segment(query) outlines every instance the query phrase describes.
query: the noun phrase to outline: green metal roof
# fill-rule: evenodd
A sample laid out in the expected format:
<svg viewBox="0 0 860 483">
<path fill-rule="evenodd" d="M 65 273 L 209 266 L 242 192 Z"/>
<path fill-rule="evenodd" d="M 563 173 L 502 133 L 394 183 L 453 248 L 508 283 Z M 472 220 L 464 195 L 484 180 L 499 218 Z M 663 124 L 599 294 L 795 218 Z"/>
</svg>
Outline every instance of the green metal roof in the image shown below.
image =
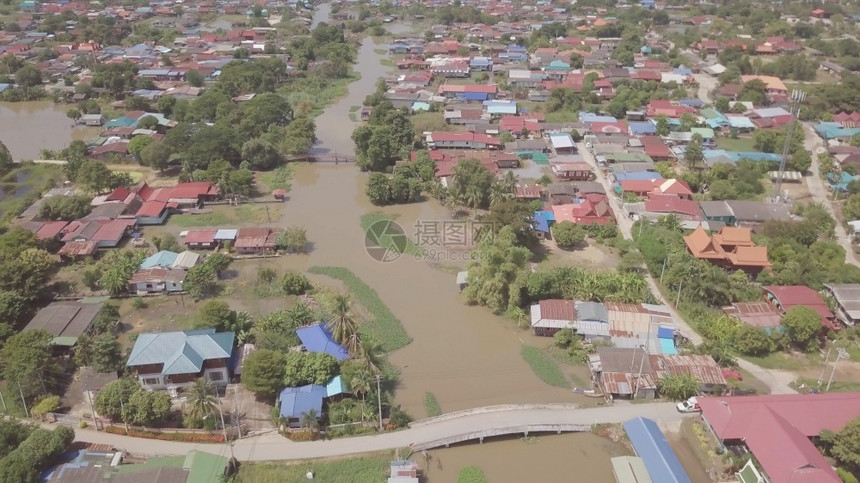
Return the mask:
<svg viewBox="0 0 860 483">
<path fill-rule="evenodd" d="M 183 469 L 183 465 L 187 458 L 186 456 L 171 456 L 169 457 L 150 457 L 144 463 L 128 464 L 121 465 L 114 467 L 113 472 L 116 474 L 126 474 L 162 468 L 168 468 Z"/>
<path fill-rule="evenodd" d="M 223 474 L 228 462 L 228 458 L 201 451 L 191 451 L 186 457 L 182 467 L 190 471 L 186 483 L 209 483 L 218 481 L 218 476 Z"/>
<path fill-rule="evenodd" d="M 73 347 L 76 343 L 78 339 L 77 337 L 67 336 L 60 336 L 52 338 L 52 345 L 64 347 Z"/>
</svg>

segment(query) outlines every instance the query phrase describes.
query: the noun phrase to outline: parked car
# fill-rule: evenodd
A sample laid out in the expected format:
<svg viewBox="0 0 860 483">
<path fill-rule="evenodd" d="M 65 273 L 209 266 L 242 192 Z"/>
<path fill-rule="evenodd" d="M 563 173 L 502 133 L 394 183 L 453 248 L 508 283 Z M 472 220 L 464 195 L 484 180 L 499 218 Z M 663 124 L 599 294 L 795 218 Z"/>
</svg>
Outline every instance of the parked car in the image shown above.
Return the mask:
<svg viewBox="0 0 860 483">
<path fill-rule="evenodd" d="M 701 409 L 698 403 L 697 397 L 692 397 L 685 401 L 679 402 L 676 406 L 679 412 L 686 413 L 700 412 Z"/>
</svg>

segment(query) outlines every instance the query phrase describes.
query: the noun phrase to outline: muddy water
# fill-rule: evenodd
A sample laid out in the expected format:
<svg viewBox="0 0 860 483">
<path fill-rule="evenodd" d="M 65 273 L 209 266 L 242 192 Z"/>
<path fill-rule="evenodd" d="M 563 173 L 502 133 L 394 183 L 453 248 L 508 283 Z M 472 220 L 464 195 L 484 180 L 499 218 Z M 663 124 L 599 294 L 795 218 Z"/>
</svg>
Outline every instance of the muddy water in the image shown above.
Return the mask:
<svg viewBox="0 0 860 483">
<path fill-rule="evenodd" d="M 481 467 L 489 482 L 580 482 L 609 483 L 614 481 L 610 458 L 630 454 L 623 446 L 590 433 L 579 433 L 562 435 L 542 436 L 526 439 L 507 439 L 479 444 L 464 445 L 429 451 L 430 459 L 428 463 L 420 454 L 411 457 L 421 465 L 429 483 L 445 483 L 456 482 L 459 471 L 466 466 Z"/>
<path fill-rule="evenodd" d="M 370 38 L 364 38 L 357 54 L 357 61 L 353 68 L 360 74 L 361 78 L 350 85 L 348 94 L 340 99 L 330 106 L 316 119 L 318 143 L 312 150 L 312 154 L 331 154 L 342 153 L 353 154 L 354 145 L 351 139 L 352 132 L 358 123 L 350 121 L 350 107 L 362 105 L 366 96 L 374 91 L 377 80 L 388 72 L 389 68 L 381 64 L 379 60 L 385 56 L 378 54 L 373 50 L 383 48 L 384 44 L 377 44 Z"/>
<path fill-rule="evenodd" d="M 72 140 L 93 138 L 99 134 L 99 128 L 90 128 L 81 126 L 75 127 L 70 119 L 66 117 L 67 106 L 57 105 L 50 101 L 31 101 L 33 102 L 0 103 L 0 139 L 9 149 L 14 159 L 39 159 L 41 148 L 57 150 L 67 147 Z"/>
<path fill-rule="evenodd" d="M 539 380 L 520 356 L 522 341 L 532 337 L 484 308 L 465 306 L 455 284 L 455 276 L 407 256 L 390 263 L 377 262 L 366 253 L 359 218 L 364 213 L 374 211 L 363 192 L 366 176 L 351 166 L 316 165 L 299 166 L 283 220 L 283 224 L 304 226 L 313 245 L 311 254 L 288 257 L 287 263 L 297 269 L 305 269 L 312 265 L 346 266 L 377 291 L 384 302 L 403 323 L 414 342 L 390 355 L 390 361 L 401 370 L 401 384 L 396 393 L 397 402 L 415 417 L 425 417 L 423 402 L 425 392 L 432 392 L 445 412 L 493 404 L 535 402 L 579 402 L 578 396 L 568 390 L 552 387 Z M 445 212 L 432 202 L 385 208 L 399 215 L 398 221 L 409 234 L 416 220 L 444 219 Z"/>
</svg>

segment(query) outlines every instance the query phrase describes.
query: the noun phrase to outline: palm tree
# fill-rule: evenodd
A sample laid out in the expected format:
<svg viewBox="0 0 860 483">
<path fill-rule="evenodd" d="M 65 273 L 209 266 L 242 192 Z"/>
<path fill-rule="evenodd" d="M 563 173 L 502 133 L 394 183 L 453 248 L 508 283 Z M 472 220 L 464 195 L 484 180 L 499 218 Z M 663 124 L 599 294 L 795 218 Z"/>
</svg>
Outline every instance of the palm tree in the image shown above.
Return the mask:
<svg viewBox="0 0 860 483">
<path fill-rule="evenodd" d="M 357 357 L 356 358 L 364 368 L 372 374 L 378 374 L 381 372 L 382 364 L 382 350 L 380 345 L 374 341 L 362 341 L 359 345 L 356 352 Z"/>
<path fill-rule="evenodd" d="M 469 207 L 473 209 L 473 215 L 477 215 L 477 210 L 483 202 L 484 197 L 479 188 L 475 186 L 469 186 L 464 195 L 464 200 Z"/>
<path fill-rule="evenodd" d="M 319 429 L 319 424 L 317 411 L 314 409 L 309 409 L 308 411 L 301 414 L 301 418 L 300 423 L 303 428 L 307 428 L 311 433 L 315 434 Z"/>
<path fill-rule="evenodd" d="M 361 339 L 360 335 L 356 332 L 349 337 L 343 345 L 347 349 L 348 353 L 354 357 L 358 355 L 361 348 Z"/>
<path fill-rule="evenodd" d="M 362 400 L 362 421 L 364 420 L 365 406 L 365 400 L 366 396 L 372 389 L 374 378 L 370 371 L 363 369 L 353 374 L 349 384 L 353 393 L 357 394 L 361 394 Z"/>
<path fill-rule="evenodd" d="M 357 326 L 354 315 L 351 309 L 351 300 L 348 294 L 340 293 L 334 296 L 332 307 L 332 315 L 327 324 L 327 328 L 331 331 L 333 337 L 339 344 L 344 345 L 357 333 Z"/>
<path fill-rule="evenodd" d="M 513 171 L 507 171 L 500 183 L 504 187 L 506 191 L 512 195 L 516 193 L 516 188 L 518 180 L 517 176 L 515 175 Z"/>
<path fill-rule="evenodd" d="M 189 418 L 202 420 L 211 415 L 216 411 L 217 400 L 214 395 L 215 389 L 213 384 L 203 378 L 198 378 L 190 388 L 187 399 L 189 407 L 188 414 Z"/>
<path fill-rule="evenodd" d="M 494 183 L 491 187 L 489 198 L 491 207 L 495 206 L 502 202 L 512 198 L 513 194 L 504 183 Z"/>
</svg>

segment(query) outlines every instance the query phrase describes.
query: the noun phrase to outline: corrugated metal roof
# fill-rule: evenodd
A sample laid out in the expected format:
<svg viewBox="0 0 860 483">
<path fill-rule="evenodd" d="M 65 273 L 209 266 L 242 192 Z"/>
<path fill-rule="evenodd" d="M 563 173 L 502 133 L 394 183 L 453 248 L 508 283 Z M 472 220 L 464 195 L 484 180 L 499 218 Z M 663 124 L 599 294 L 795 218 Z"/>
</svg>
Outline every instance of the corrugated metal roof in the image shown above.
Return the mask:
<svg viewBox="0 0 860 483">
<path fill-rule="evenodd" d="M 614 475 L 617 483 L 653 483 L 649 475 L 642 459 L 638 457 L 628 456 L 611 457 L 611 461 Z"/>
<path fill-rule="evenodd" d="M 697 378 L 702 384 L 709 385 L 726 385 L 727 383 L 722 373 L 722 370 L 712 357 L 708 355 L 667 355 L 658 358 L 657 376 L 662 377 L 662 373 L 668 373 L 673 375 L 686 374 L 690 374 Z"/>
<path fill-rule="evenodd" d="M 637 455 L 642 458 L 652 480 L 664 483 L 691 483 L 690 479 L 665 437 L 653 420 L 639 417 L 623 423 L 623 426 L 632 444 Z"/>
<path fill-rule="evenodd" d="M 141 334 L 136 341 L 126 366 L 136 366 L 154 364 L 163 364 L 163 374 L 195 373 L 201 371 L 203 360 L 229 358 L 231 354 L 233 342 L 236 335 L 232 332 L 216 333 L 214 329 L 207 329 L 195 331 L 156 333 L 147 333 Z M 177 372 L 180 368 L 189 372 Z"/>
</svg>

